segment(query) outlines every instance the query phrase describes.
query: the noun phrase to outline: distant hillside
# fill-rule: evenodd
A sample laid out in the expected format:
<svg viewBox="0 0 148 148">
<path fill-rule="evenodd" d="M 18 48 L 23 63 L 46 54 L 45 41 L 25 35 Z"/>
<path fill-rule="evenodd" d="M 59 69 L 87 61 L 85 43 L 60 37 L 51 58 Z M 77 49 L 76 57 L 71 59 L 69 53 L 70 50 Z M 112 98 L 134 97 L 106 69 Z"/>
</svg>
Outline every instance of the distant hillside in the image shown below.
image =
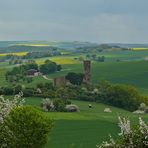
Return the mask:
<svg viewBox="0 0 148 148">
<path fill-rule="evenodd" d="M 115 43 L 111 43 L 107 45 L 114 46 L 118 46 L 122 48 L 148 48 L 148 44 L 129 44 Z"/>
<path fill-rule="evenodd" d="M 63 49 L 67 51 L 72 51 L 76 49 L 87 51 L 94 50 L 100 51 L 101 50 L 105 49 L 118 50 L 132 48 L 148 48 L 148 44 L 130 44 L 114 43 L 100 44 L 88 42 L 78 42 L 80 41 L 67 42 L 49 41 L 0 41 L 0 53 L 20 52 L 29 52 L 46 51 L 55 50 L 59 49 L 59 50 Z M 79 50 L 75 51 L 77 52 Z"/>
<path fill-rule="evenodd" d="M 30 52 L 45 51 L 56 50 L 58 49 L 73 50 L 77 48 L 81 48 L 94 46 L 98 45 L 96 43 L 82 42 L 75 41 L 73 42 L 64 42 L 48 41 L 0 41 L 0 53 L 4 53 L 17 52 Z"/>
<path fill-rule="evenodd" d="M 74 42 L 66 42 L 50 41 L 0 41 L 0 47 L 6 47 L 18 45 L 45 45 L 45 44 L 49 46 L 53 46 L 64 47 L 64 48 L 69 47 L 67 48 L 71 47 L 75 47 L 73 46 L 78 47 L 92 45 L 97 45 L 96 43 L 86 42 L 72 41 Z"/>
<path fill-rule="evenodd" d="M 0 53 L 8 53 L 23 52 L 42 52 L 54 50 L 58 50 L 58 48 L 57 47 L 43 46 L 40 47 L 36 46 L 29 46 L 19 45 L 21 46 L 16 46 L 2 47 L 0 49 Z"/>
</svg>

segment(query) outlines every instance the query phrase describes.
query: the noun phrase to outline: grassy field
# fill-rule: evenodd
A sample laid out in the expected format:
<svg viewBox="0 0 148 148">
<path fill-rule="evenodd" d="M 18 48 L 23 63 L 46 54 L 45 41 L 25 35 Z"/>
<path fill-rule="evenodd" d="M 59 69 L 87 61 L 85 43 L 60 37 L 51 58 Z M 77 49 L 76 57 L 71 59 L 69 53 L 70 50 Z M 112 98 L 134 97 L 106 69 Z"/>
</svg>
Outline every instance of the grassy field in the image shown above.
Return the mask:
<svg viewBox="0 0 148 148">
<path fill-rule="evenodd" d="M 89 110 L 88 106 L 89 102 L 73 101 L 73 103 L 78 105 L 81 111 L 77 113 L 56 113 L 52 112 L 48 113 L 44 113 L 47 117 L 54 119 L 55 125 L 52 131 L 49 135 L 50 138 L 45 148 L 95 148 L 97 143 L 99 143 L 104 140 L 106 140 L 109 134 L 116 138 L 116 134 L 120 131 L 117 124 L 118 120 L 118 116 L 125 116 L 131 119 L 133 124 L 137 123 L 139 115 L 135 115 L 127 111 L 117 108 L 109 106 L 111 109 L 114 112 L 110 113 L 104 113 L 104 109 L 108 106 L 103 104 L 95 103 L 91 103 L 94 108 Z M 148 50 L 139 50 L 135 51 L 125 51 L 107 52 L 99 53 L 98 56 L 105 55 L 106 59 L 105 62 L 92 62 L 91 75 L 91 79 L 92 83 L 96 84 L 103 80 L 107 80 L 116 83 L 130 84 L 135 86 L 142 94 L 148 95 L 148 62 L 143 60 L 148 56 Z M 85 54 L 82 55 L 66 56 L 48 58 L 35 59 L 38 64 L 42 64 L 46 59 L 49 59 L 62 65 L 63 68 L 62 71 L 47 75 L 50 80 L 49 83 L 55 77 L 66 75 L 69 72 L 83 72 L 83 66 L 82 62 L 78 62 L 73 58 L 82 56 L 85 57 Z M 6 62 L 0 62 L 0 86 L 11 85 L 10 83 L 6 82 L 5 77 L 5 73 L 13 67 Z M 41 76 L 37 77 L 34 77 L 32 83 L 20 83 L 23 85 L 30 87 L 36 86 L 37 83 L 44 82 L 48 82 Z M 39 108 L 41 103 L 41 98 L 26 98 L 26 104 L 32 105 Z M 144 120 L 148 123 L 148 117 L 143 115 Z M 115 62 L 119 59 L 120 62 Z"/>
<path fill-rule="evenodd" d="M 50 135 L 49 136 L 50 138 L 46 147 L 47 148 L 51 147 L 54 148 L 95 148 L 95 144 L 102 142 L 103 140 L 107 140 L 108 135 L 111 134 L 116 139 L 116 135 L 119 131 L 118 124 L 117 126 L 118 120 L 118 116 L 127 117 L 131 120 L 133 124 L 137 123 L 138 122 L 138 118 L 139 116 L 124 110 L 117 108 L 98 103 L 91 103 L 93 107 L 93 109 L 89 109 L 87 105 L 91 102 L 75 101 L 73 101 L 73 103 L 78 105 L 80 109 L 80 112 L 76 113 L 53 113 L 55 112 L 46 113 L 44 114 L 50 118 L 54 119 L 55 123 L 55 125 Z M 40 98 L 27 98 L 26 100 L 26 104 L 34 105 L 38 107 L 40 106 L 41 100 Z M 111 107 L 112 113 L 104 113 L 104 109 L 107 107 Z M 147 122 L 148 122 L 148 117 L 143 115 L 143 119 Z"/>
<path fill-rule="evenodd" d="M 103 56 L 105 56 L 105 61 L 107 61 L 112 62 L 117 60 L 124 61 L 135 61 L 144 60 L 148 55 L 148 50 L 135 50 L 137 51 L 130 50 L 132 51 L 126 50 L 128 51 L 115 51 L 107 52 L 109 51 L 99 53 L 98 55 Z"/>
<path fill-rule="evenodd" d="M 93 83 L 97 83 L 102 80 L 106 80 L 110 81 L 114 83 L 120 83 L 133 85 L 139 89 L 142 93 L 147 94 L 148 94 L 148 62 L 143 60 L 142 61 L 142 56 L 144 56 L 144 52 L 142 50 L 139 55 L 139 59 L 137 60 L 132 60 L 128 61 L 128 60 L 117 62 L 116 63 L 115 59 L 119 58 L 119 53 L 113 54 L 112 52 L 106 53 L 106 56 L 110 57 L 110 60 L 101 63 L 99 62 L 92 62 L 91 75 L 91 79 Z M 62 68 L 63 67 L 62 71 L 47 75 L 50 80 L 51 79 L 55 77 L 66 75 L 69 72 L 83 72 L 83 66 L 82 62 L 79 62 L 75 60 L 74 59 L 75 56 L 62 56 L 60 57 L 44 58 L 40 59 L 36 59 L 37 63 L 41 64 L 47 59 L 53 60 L 59 64 L 62 64 Z M 5 79 L 5 72 L 11 68 L 13 67 L 8 64 L 8 62 L 1 62 L 0 65 L 0 72 L 1 70 L 0 77 L 0 86 L 2 86 L 6 84 L 8 84 Z M 22 83 L 22 84 L 30 87 L 31 86 L 35 86 L 37 83 L 42 82 L 47 82 L 42 76 L 33 78 L 33 83 L 29 84 L 27 83 Z M 130 55 L 130 54 L 125 53 L 122 57 L 121 52 L 120 54 L 120 59 L 121 57 L 125 59 Z M 131 60 L 133 57 L 138 58 L 138 56 L 137 51 L 134 57 L 131 53 Z M 148 52 L 145 52 L 146 57 Z"/>
<path fill-rule="evenodd" d="M 103 80 L 107 80 L 112 82 L 115 83 L 120 83 L 133 85 L 139 89 L 142 92 L 146 94 L 148 94 L 148 72 L 148 62 L 142 61 L 133 61 L 131 62 L 108 62 L 100 63 L 96 62 L 92 63 L 92 68 L 91 73 L 92 79 L 91 79 L 93 83 L 99 83 L 99 81 Z M 51 78 L 65 75 L 66 74 L 69 72 L 83 72 L 83 65 L 81 64 L 75 64 L 71 65 L 63 65 L 63 71 L 48 75 L 49 78 Z"/>
</svg>

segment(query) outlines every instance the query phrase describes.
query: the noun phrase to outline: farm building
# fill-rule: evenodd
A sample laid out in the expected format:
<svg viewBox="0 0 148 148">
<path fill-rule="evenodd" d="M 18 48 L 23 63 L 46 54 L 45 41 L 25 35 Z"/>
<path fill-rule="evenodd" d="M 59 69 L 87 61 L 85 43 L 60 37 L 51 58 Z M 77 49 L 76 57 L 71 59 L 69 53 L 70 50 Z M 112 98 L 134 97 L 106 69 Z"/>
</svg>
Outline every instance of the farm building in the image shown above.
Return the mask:
<svg viewBox="0 0 148 148">
<path fill-rule="evenodd" d="M 31 69 L 26 72 L 27 76 L 38 76 L 42 73 L 39 72 L 35 69 Z"/>
</svg>

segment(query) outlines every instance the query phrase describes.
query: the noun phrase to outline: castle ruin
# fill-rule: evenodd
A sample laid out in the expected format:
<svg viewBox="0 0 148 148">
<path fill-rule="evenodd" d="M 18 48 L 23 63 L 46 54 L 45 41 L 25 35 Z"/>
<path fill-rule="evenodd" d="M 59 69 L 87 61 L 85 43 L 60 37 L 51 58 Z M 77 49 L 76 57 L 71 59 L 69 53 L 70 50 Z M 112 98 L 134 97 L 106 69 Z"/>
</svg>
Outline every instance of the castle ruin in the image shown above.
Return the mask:
<svg viewBox="0 0 148 148">
<path fill-rule="evenodd" d="M 53 80 L 54 86 L 58 87 L 65 86 L 67 84 L 67 80 L 66 80 L 65 76 L 61 76 L 61 77 L 54 78 L 54 82 Z"/>
<path fill-rule="evenodd" d="M 83 62 L 84 70 L 84 76 L 83 83 L 88 84 L 90 84 L 91 72 L 91 61 L 90 60 L 86 60 Z"/>
<path fill-rule="evenodd" d="M 84 74 L 83 83 L 86 84 L 90 84 L 91 72 L 91 61 L 89 60 L 85 60 L 84 62 L 83 60 Z M 54 78 L 54 82 L 53 80 L 54 86 L 58 87 L 65 86 L 68 82 L 68 80 L 66 80 L 65 76 L 60 77 Z"/>
</svg>

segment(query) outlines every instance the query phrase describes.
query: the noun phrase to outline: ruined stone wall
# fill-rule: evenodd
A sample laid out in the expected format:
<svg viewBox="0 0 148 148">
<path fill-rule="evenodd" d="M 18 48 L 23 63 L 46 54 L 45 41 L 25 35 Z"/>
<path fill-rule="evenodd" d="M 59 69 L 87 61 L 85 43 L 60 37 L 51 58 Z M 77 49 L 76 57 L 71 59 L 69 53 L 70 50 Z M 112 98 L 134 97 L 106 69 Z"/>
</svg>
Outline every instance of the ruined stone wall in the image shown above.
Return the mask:
<svg viewBox="0 0 148 148">
<path fill-rule="evenodd" d="M 65 86 L 67 82 L 66 78 L 64 77 L 66 76 L 64 76 L 60 77 L 54 78 L 54 83 L 53 81 L 54 85 L 54 86 L 58 87 L 63 86 Z"/>
<path fill-rule="evenodd" d="M 85 60 L 83 64 L 84 66 L 84 77 L 83 82 L 87 84 L 91 83 L 90 82 L 91 74 L 91 61 L 87 60 L 86 61 Z"/>
</svg>

